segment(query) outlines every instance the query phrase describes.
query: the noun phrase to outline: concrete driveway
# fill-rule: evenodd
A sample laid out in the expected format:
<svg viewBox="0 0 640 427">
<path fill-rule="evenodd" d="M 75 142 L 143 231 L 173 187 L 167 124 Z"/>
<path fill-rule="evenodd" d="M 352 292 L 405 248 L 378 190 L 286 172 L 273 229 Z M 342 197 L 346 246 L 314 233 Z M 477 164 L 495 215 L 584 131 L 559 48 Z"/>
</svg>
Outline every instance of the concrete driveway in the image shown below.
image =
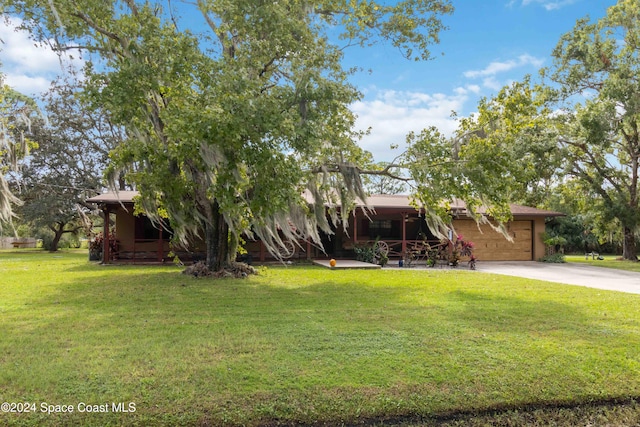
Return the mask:
<svg viewBox="0 0 640 427">
<path fill-rule="evenodd" d="M 536 262 L 490 262 L 478 262 L 476 271 L 528 278 L 609 290 L 640 294 L 640 273 L 619 270 L 576 263 L 555 264 Z"/>
</svg>

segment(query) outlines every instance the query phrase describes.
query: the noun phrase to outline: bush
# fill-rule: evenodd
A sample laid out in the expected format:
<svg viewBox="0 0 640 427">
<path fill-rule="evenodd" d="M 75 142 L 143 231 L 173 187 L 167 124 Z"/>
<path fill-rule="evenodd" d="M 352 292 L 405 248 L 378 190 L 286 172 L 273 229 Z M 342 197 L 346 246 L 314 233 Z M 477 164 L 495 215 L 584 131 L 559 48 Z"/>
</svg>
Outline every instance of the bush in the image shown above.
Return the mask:
<svg viewBox="0 0 640 427">
<path fill-rule="evenodd" d="M 461 257 L 470 257 L 469 266 L 470 269 L 475 269 L 476 262 L 476 258 L 473 254 L 473 250 L 475 246 L 473 242 L 464 240 L 463 235 L 458 235 L 452 247 L 451 251 L 449 255 L 449 265 L 456 267 L 459 263 Z"/>
<path fill-rule="evenodd" d="M 102 256 L 104 241 L 104 237 L 102 232 L 99 232 L 89 243 L 90 260 L 101 260 Z M 118 248 L 117 243 L 114 237 L 115 235 L 115 231 L 110 232 L 109 246 L 109 250 L 112 257 L 116 253 Z"/>
<path fill-rule="evenodd" d="M 547 255 L 543 257 L 538 260 L 539 262 L 552 263 L 564 263 L 566 262 L 564 254 L 560 253 L 556 253 L 552 255 Z"/>
<path fill-rule="evenodd" d="M 68 233 L 64 233 L 58 242 L 57 249 L 81 248 L 80 240 L 78 234 Z M 53 249 L 52 244 L 55 236 L 54 232 L 46 228 L 40 228 L 38 231 L 38 236 L 42 241 L 42 248 L 49 251 Z"/>
<path fill-rule="evenodd" d="M 375 251 L 373 247 L 369 246 L 357 246 L 353 248 L 356 255 L 356 260 L 359 261 L 369 263 L 375 263 Z"/>
<path fill-rule="evenodd" d="M 41 238 L 42 244 L 42 248 L 46 250 L 51 250 L 54 237 L 54 233 L 48 230 L 44 231 L 41 231 L 40 240 Z"/>
</svg>

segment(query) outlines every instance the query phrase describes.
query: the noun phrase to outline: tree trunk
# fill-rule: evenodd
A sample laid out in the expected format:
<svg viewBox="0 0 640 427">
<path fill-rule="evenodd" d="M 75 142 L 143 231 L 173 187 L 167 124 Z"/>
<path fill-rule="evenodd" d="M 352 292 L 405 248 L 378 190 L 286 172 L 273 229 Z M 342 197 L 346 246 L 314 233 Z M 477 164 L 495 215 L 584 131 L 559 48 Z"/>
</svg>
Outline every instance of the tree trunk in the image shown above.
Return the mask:
<svg viewBox="0 0 640 427">
<path fill-rule="evenodd" d="M 58 249 L 59 242 L 61 238 L 65 231 L 64 230 L 64 224 L 60 225 L 61 224 L 57 224 L 60 228 L 50 227 L 54 232 L 54 237 L 49 248 L 50 253 L 51 252 L 56 252 Z"/>
<path fill-rule="evenodd" d="M 219 215 L 218 222 L 218 263 L 216 266 L 217 271 L 221 270 L 225 268 L 229 265 L 229 244 L 228 239 L 229 229 L 228 225 L 224 219 L 222 215 Z"/>
<path fill-rule="evenodd" d="M 229 228 L 220 211 L 217 201 L 213 201 L 211 209 L 210 217 L 205 225 L 206 264 L 210 271 L 219 271 L 227 267 L 230 261 L 230 256 L 229 252 L 230 248 L 228 239 L 229 235 Z"/>
<path fill-rule="evenodd" d="M 215 202 L 212 207 L 210 215 L 205 224 L 205 235 L 206 257 L 206 264 L 210 271 L 217 271 L 218 257 L 218 231 L 219 211 Z"/>
<path fill-rule="evenodd" d="M 635 235 L 633 230 L 629 227 L 624 226 L 623 229 L 624 234 L 623 245 L 623 258 L 626 260 L 638 261 L 636 253 L 636 248 Z"/>
</svg>

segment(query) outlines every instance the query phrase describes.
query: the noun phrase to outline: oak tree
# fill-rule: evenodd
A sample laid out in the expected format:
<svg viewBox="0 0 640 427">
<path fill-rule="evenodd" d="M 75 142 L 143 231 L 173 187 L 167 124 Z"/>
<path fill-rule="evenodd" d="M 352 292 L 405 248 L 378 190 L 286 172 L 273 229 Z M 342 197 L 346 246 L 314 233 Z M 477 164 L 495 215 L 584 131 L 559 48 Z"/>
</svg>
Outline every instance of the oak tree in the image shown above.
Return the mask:
<svg viewBox="0 0 640 427">
<path fill-rule="evenodd" d="M 28 153 L 33 144 L 25 135 L 25 130 L 29 129 L 33 118 L 37 117 L 38 107 L 32 99 L 16 91 L 4 83 L 3 76 L 0 72 L 0 230 L 4 224 L 10 223 L 14 215 L 13 206 L 22 203 L 13 193 L 9 187 L 6 175 L 20 171 L 21 161 Z"/>
<path fill-rule="evenodd" d="M 320 244 L 318 229 L 331 232 L 324 206 L 331 205 L 330 218 L 336 225 L 345 220 L 357 197 L 365 198 L 357 166 L 364 153 L 356 144 L 359 134 L 353 131 L 354 115 L 347 107 L 362 95 L 348 80 L 350 71 L 341 66 L 345 47 L 354 44 L 366 46 L 387 40 L 409 59 L 430 59 L 429 45 L 438 42 L 438 35 L 444 27 L 439 17 L 453 10 L 447 0 L 406 0 L 391 4 L 374 1 L 314 0 L 305 1 L 197 0 L 195 10 L 187 10 L 189 3 L 181 3 L 181 10 L 162 9 L 158 3 L 129 0 L 62 0 L 54 2 L 42 0 L 6 0 L 9 13 L 19 14 L 34 36 L 56 38 L 60 49 L 79 47 L 95 56 L 86 71 L 88 95 L 128 131 L 128 139 L 113 153 L 109 176 L 115 181 L 122 173 L 141 193 L 141 204 L 157 223 L 168 217 L 177 240 L 186 242 L 202 232 L 207 249 L 207 264 L 214 270 L 222 269 L 235 255 L 235 247 L 241 234 L 259 237 L 273 254 L 285 240 L 310 239 Z M 199 18 L 203 27 L 189 26 Z"/>
<path fill-rule="evenodd" d="M 562 37 L 553 53 L 554 63 L 545 73 L 553 87 L 557 89 L 557 98 L 562 104 L 558 106 L 554 116 L 558 129 L 558 144 L 559 154 L 565 161 L 564 173 L 576 179 L 585 193 L 597 195 L 588 206 L 596 215 L 602 223 L 616 224 L 621 228 L 623 236 L 623 258 L 630 260 L 637 260 L 636 234 L 640 227 L 639 184 L 640 160 L 640 37 L 640 5 L 637 1 L 620 0 L 617 4 L 609 8 L 605 17 L 593 23 L 586 18 L 579 20 L 573 30 Z"/>
<path fill-rule="evenodd" d="M 32 151 L 27 163 L 23 166 L 18 176 L 20 181 L 17 194 L 23 202 L 20 212 L 20 219 L 33 224 L 36 228 L 44 227 L 51 230 L 53 237 L 46 250 L 55 251 L 63 234 L 75 234 L 84 229 L 91 229 L 89 217 L 91 209 L 85 201 L 103 188 L 103 174 L 107 164 L 110 151 L 117 147 L 125 137 L 122 127 L 114 125 L 105 109 L 90 109 L 83 100 L 77 76 L 69 75 L 66 79 L 60 78 L 53 82 L 48 92 L 43 95 L 41 101 L 46 119 L 35 120 L 29 130 L 25 130 L 30 140 L 38 144 L 38 149 Z"/>
</svg>

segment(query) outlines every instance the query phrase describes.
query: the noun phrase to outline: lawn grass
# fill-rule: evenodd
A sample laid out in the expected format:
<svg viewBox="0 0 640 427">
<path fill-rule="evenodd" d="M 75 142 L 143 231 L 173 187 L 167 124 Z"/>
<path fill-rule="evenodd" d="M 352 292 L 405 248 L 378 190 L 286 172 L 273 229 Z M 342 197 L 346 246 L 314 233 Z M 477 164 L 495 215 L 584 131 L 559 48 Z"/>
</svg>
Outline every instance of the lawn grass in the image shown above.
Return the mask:
<svg viewBox="0 0 640 427">
<path fill-rule="evenodd" d="M 563 408 L 599 402 L 623 401 L 623 421 L 633 420 L 640 394 L 640 296 L 460 270 L 430 270 L 334 271 L 318 267 L 271 267 L 248 279 L 209 280 L 186 277 L 174 266 L 100 266 L 86 261 L 86 253 L 64 252 L 2 251 L 0 255 L 0 402 L 36 402 L 36 414 L 0 413 L 0 425 L 209 425 L 384 424 L 423 425 L 429 420 L 451 425 L 504 412 L 523 416 L 519 408 Z M 72 405 L 74 414 L 42 413 L 43 405 Z M 113 413 L 114 404 L 135 404 L 135 412 Z M 108 413 L 79 412 L 79 404 L 95 405 Z"/>
<path fill-rule="evenodd" d="M 600 267 L 612 268 L 617 269 L 636 272 L 640 272 L 640 262 L 630 261 L 620 259 L 620 256 L 614 255 L 603 255 L 604 260 L 593 259 L 591 255 L 586 260 L 584 255 L 567 255 L 565 258 L 567 262 L 573 262 L 587 264 Z"/>
</svg>

